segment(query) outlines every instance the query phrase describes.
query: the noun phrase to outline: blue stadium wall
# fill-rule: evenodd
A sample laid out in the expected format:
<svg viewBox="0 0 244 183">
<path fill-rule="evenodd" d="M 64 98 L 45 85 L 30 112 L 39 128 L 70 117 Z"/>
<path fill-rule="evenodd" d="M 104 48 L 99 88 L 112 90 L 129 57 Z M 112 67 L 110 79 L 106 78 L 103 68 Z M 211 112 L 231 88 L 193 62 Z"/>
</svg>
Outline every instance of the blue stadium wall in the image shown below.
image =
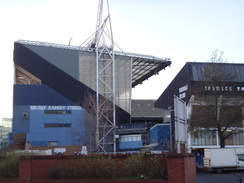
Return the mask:
<svg viewBox="0 0 244 183">
<path fill-rule="evenodd" d="M 129 134 L 124 136 L 128 139 L 126 140 L 121 141 L 121 137 L 119 142 L 118 145 L 118 150 L 121 151 L 129 151 L 138 150 L 142 148 L 143 144 L 143 142 L 140 135 L 138 134 Z M 137 136 L 140 136 L 140 138 L 135 137 Z"/>
<path fill-rule="evenodd" d="M 150 144 L 158 144 L 154 146 L 153 149 L 154 150 L 169 151 L 170 149 L 171 136 L 170 133 L 170 125 L 168 124 L 157 124 L 151 128 L 150 131 Z"/>
<path fill-rule="evenodd" d="M 163 151 L 165 152 L 170 151 L 171 141 L 170 128 L 171 130 L 170 124 L 164 124 L 160 123 L 155 125 L 151 128 L 150 129 L 148 133 L 149 133 L 149 145 L 144 145 L 142 139 L 142 134 L 137 133 L 139 134 L 133 133 L 135 134 L 129 134 L 121 135 L 119 139 L 118 146 L 118 150 L 123 151 L 130 152 L 137 151 L 143 149 L 148 148 L 151 150 L 158 150 Z"/>
<path fill-rule="evenodd" d="M 28 143 L 32 146 L 39 146 L 56 145 L 60 146 L 79 145 L 86 145 L 84 140 L 85 136 L 84 114 L 82 108 L 77 106 L 75 110 L 74 109 L 70 110 L 70 109 L 76 106 L 40 106 L 41 108 L 40 110 L 37 106 L 30 106 L 30 123 L 29 127 L 30 131 L 28 134 L 27 132 L 26 141 Z M 50 111 L 58 111 L 54 108 L 59 107 L 63 109 L 63 111 L 67 111 L 71 112 L 67 114 L 66 113 L 56 114 L 55 113 L 45 114 L 43 107 Z"/>
<path fill-rule="evenodd" d="M 46 85 L 14 85 L 14 105 L 13 126 L 13 130 L 12 134 L 26 134 L 26 141 L 29 145 L 34 146 L 45 146 L 50 145 L 54 143 L 59 146 L 66 145 L 85 145 L 85 114 L 84 110 L 79 106 L 75 105 L 74 103 Z"/>
<path fill-rule="evenodd" d="M 126 150 L 137 150 L 142 148 L 142 141 L 130 141 L 128 142 L 120 142 L 118 146 L 119 150 L 123 151 Z"/>
</svg>

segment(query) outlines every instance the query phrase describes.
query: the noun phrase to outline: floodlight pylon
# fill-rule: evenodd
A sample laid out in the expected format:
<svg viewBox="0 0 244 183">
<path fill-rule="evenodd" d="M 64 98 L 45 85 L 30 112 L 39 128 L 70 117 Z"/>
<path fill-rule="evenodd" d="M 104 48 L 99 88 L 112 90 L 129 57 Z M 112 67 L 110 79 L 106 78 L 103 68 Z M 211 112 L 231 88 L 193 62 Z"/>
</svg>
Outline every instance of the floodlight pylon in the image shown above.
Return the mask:
<svg viewBox="0 0 244 183">
<path fill-rule="evenodd" d="M 98 9 L 97 19 L 96 30 L 94 37 L 87 46 L 93 49 L 96 53 L 96 104 L 97 108 L 96 115 L 96 123 L 99 124 L 99 129 L 97 129 L 99 133 L 99 142 L 98 146 L 100 152 L 106 153 L 110 151 L 116 152 L 116 142 L 115 135 L 114 131 L 116 126 L 115 103 L 115 69 L 114 48 L 114 44 L 112 30 L 108 0 L 106 1 L 107 7 L 107 16 L 102 23 L 103 9 L 103 0 L 99 0 Z"/>
</svg>

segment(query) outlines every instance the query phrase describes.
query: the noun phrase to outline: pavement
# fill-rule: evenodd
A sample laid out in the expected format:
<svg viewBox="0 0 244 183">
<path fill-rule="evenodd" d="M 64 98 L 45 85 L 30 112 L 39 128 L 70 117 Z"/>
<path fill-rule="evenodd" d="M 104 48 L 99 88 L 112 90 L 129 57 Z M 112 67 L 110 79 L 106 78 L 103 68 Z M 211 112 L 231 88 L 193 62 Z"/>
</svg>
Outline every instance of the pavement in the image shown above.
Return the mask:
<svg viewBox="0 0 244 183">
<path fill-rule="evenodd" d="M 224 172 L 221 174 L 214 173 L 210 172 L 206 171 L 208 172 L 197 172 L 197 179 L 196 183 L 244 183 L 244 171 L 232 171 Z"/>
</svg>

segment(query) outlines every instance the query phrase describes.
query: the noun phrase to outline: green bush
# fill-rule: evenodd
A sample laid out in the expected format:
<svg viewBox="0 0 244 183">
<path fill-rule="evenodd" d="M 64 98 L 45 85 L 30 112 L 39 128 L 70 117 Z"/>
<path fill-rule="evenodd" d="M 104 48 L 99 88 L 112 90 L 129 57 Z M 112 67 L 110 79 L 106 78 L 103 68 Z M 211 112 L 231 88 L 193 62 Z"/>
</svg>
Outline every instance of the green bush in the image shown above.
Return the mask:
<svg viewBox="0 0 244 183">
<path fill-rule="evenodd" d="M 119 161 L 113 156 L 96 156 L 92 157 L 88 156 L 77 156 L 69 160 L 61 165 L 54 167 L 49 173 L 47 178 L 60 179 L 58 178 L 65 179 L 92 179 L 90 178 L 97 179 L 142 179 L 140 178 L 149 179 L 165 179 L 167 174 L 166 165 L 166 158 L 162 155 L 151 155 L 138 154 L 132 155 L 127 157 L 124 161 Z"/>
<path fill-rule="evenodd" d="M 149 157 L 144 159 L 144 163 L 143 166 L 146 167 L 143 173 L 145 175 L 150 178 L 159 179 L 166 179 L 167 177 L 167 159 L 163 156 L 165 155 L 153 155 Z"/>
<path fill-rule="evenodd" d="M 0 178 L 18 178 L 18 162 L 19 156 L 18 156 L 14 153 L 8 155 L 5 153 L 1 153 L 0 166 Z"/>
<path fill-rule="evenodd" d="M 126 159 L 124 164 L 125 164 L 126 175 L 124 175 L 128 178 L 134 178 L 155 179 L 165 179 L 167 174 L 167 170 L 166 159 L 162 154 L 158 155 L 150 154 L 152 155 L 141 154 L 137 154 L 131 156 Z"/>
<path fill-rule="evenodd" d="M 19 156 L 29 155 L 33 155 L 33 153 L 23 152 L 7 151 L 3 151 L 1 152 L 0 153 L 0 178 L 18 178 L 19 168 Z"/>
<path fill-rule="evenodd" d="M 92 166 L 90 170 L 96 170 L 94 171 L 90 171 L 93 172 L 92 175 L 93 178 L 102 178 L 109 179 L 113 178 L 113 177 L 115 173 L 115 167 L 116 161 L 109 156 L 110 157 L 101 157 L 94 159 L 92 159 Z"/>
<path fill-rule="evenodd" d="M 68 179 L 78 179 L 87 178 L 106 179 L 110 179 L 114 176 L 115 172 L 115 161 L 110 157 L 111 156 L 107 157 L 102 156 L 102 157 L 89 158 L 85 156 L 81 156 L 81 157 L 78 156 L 57 167 L 53 168 L 49 173 L 48 178 L 52 178 L 57 179 L 57 178 Z"/>
<path fill-rule="evenodd" d="M 125 169 L 125 174 L 124 176 L 128 178 L 139 178 L 142 174 L 143 176 L 143 171 L 145 170 L 142 170 L 146 167 L 143 166 L 144 157 L 143 154 L 135 154 L 137 155 L 133 155 L 127 158 L 124 163 Z"/>
</svg>

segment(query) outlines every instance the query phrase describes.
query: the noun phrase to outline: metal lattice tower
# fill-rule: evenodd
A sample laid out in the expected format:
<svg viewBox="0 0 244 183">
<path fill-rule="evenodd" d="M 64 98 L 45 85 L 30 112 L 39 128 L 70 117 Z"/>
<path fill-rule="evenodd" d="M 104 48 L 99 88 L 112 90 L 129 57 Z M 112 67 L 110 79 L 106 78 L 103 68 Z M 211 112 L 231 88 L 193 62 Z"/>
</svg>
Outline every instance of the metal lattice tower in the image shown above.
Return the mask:
<svg viewBox="0 0 244 183">
<path fill-rule="evenodd" d="M 114 50 L 114 46 L 110 16 L 108 0 L 107 1 L 107 6 L 108 14 L 103 23 L 102 24 L 103 6 L 103 0 L 100 0 L 99 2 L 97 20 L 96 31 L 94 43 L 95 43 L 96 57 L 96 70 L 97 80 L 96 85 L 97 91 L 96 95 L 97 103 L 97 123 L 99 123 L 99 148 L 105 153 L 110 150 L 116 151 L 116 147 L 115 138 L 114 132 L 116 124 L 115 120 L 115 71 Z M 106 97 L 105 99 L 101 97 L 100 96 Z M 98 117 L 101 116 L 102 118 Z"/>
<path fill-rule="evenodd" d="M 107 15 L 103 21 L 103 8 L 104 4 L 103 0 L 99 0 L 97 17 L 96 30 L 94 37 L 89 41 L 87 41 L 86 47 L 95 51 L 96 55 L 96 104 L 97 108 L 96 114 L 97 132 L 99 137 L 98 144 L 99 151 L 104 153 L 111 152 L 116 152 L 116 147 L 115 134 L 114 132 L 116 124 L 115 111 L 115 72 L 114 49 L 114 43 L 113 38 L 108 0 L 106 1 L 105 5 L 107 5 Z"/>
</svg>

